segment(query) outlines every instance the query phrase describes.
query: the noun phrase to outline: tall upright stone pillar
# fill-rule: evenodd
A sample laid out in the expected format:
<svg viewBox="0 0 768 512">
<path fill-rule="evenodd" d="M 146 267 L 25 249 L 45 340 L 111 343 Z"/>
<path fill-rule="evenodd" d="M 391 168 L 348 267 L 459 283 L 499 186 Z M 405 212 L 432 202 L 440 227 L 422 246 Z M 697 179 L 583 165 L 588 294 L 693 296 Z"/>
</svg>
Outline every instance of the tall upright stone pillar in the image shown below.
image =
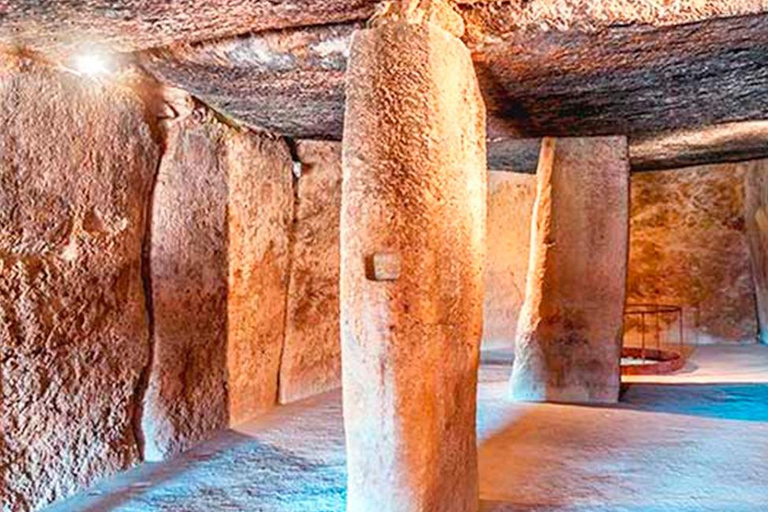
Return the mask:
<svg viewBox="0 0 768 512">
<path fill-rule="evenodd" d="M 343 183 L 341 233 L 341 307 L 343 387 L 348 473 L 348 512 L 475 512 L 479 506 L 475 425 L 477 370 L 482 321 L 486 186 L 485 113 L 469 53 L 456 35 L 441 27 L 460 27 L 461 21 L 449 8 L 440 12 L 414 13 L 379 20 L 375 27 L 354 35 L 349 66 L 343 156 Z"/>
<path fill-rule="evenodd" d="M 535 204 L 525 301 L 519 319 L 511 393 L 516 400 L 585 403 L 608 403 L 618 401 L 620 381 L 620 361 L 628 252 L 628 221 L 629 171 L 627 141 L 622 137 L 544 139 L 537 174 L 537 196 Z"/>
<path fill-rule="evenodd" d="M 758 340 L 764 344 L 768 344 L 768 160 L 757 160 L 739 164 L 744 170 L 745 216 L 747 237 L 749 242 L 757 309 L 758 329 Z"/>
</svg>

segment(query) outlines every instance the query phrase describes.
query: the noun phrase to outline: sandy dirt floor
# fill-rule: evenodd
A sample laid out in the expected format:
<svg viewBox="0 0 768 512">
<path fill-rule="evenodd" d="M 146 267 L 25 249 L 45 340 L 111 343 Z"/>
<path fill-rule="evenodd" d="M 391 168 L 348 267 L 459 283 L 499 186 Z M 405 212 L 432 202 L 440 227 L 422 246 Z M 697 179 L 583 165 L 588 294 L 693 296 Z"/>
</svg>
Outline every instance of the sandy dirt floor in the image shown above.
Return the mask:
<svg viewBox="0 0 768 512">
<path fill-rule="evenodd" d="M 612 407 L 516 404 L 507 401 L 508 357 L 488 357 L 481 369 L 478 416 L 482 512 L 695 512 L 759 512 L 768 510 L 768 346 L 698 347 L 685 369 L 673 376 L 628 378 L 620 405 Z M 262 418 L 224 433 L 171 462 L 145 465 L 104 482 L 52 508 L 48 512 L 145 511 L 204 512 L 237 511 L 292 512 L 344 511 L 345 463 L 340 394 L 335 392 L 281 408 Z"/>
</svg>

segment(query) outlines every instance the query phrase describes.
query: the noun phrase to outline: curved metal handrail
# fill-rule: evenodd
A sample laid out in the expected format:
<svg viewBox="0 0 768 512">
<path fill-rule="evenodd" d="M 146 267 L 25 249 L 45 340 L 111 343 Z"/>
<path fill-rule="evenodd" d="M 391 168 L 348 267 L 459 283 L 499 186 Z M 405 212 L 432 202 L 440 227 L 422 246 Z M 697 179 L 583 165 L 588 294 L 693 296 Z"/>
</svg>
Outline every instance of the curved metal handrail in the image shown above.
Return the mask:
<svg viewBox="0 0 768 512">
<path fill-rule="evenodd" d="M 648 331 L 646 321 L 647 317 L 653 317 L 654 321 L 654 329 L 652 333 L 655 339 L 655 349 L 657 354 L 661 349 L 661 316 L 673 314 L 676 316 L 678 331 L 678 342 L 681 358 L 684 354 L 684 337 L 683 310 L 681 306 L 670 304 L 644 303 L 626 303 L 623 316 L 627 317 L 640 316 L 640 325 L 641 341 L 640 354 L 644 363 L 647 359 L 646 335 Z"/>
</svg>

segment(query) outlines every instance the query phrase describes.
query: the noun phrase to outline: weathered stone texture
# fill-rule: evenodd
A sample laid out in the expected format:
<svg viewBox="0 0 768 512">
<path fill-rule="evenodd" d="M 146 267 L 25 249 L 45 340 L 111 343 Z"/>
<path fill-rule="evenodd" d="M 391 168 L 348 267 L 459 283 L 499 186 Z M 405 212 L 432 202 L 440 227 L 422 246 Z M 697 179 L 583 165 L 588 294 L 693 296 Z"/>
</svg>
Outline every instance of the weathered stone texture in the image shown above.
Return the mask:
<svg viewBox="0 0 768 512">
<path fill-rule="evenodd" d="M 133 426 L 140 375 L 149 360 L 148 322 L 141 273 L 141 258 L 148 198 L 160 151 L 139 100 L 124 90 L 29 64 L 6 62 L 0 69 L 0 496 L 3 511 L 33 510 L 84 487 L 99 478 L 127 468 L 140 459 Z"/>
<path fill-rule="evenodd" d="M 375 0 L 219 0 L 215 2 L 208 0 L 110 0 L 65 1 L 9 0 L 3 2 L 0 14 L 0 44 L 27 46 L 36 50 L 58 54 L 97 47 L 123 52 L 127 52 L 166 45 L 216 39 L 259 31 L 280 29 L 287 27 L 321 25 L 344 21 L 365 19 L 373 13 Z"/>
<path fill-rule="evenodd" d="M 77 1 L 4 0 L 0 21 L 0 43 L 25 45 L 35 49 L 60 53 L 86 46 L 98 46 L 120 51 L 132 51 L 165 45 L 217 39 L 230 36 L 289 27 L 326 25 L 347 20 L 365 20 L 373 14 L 376 0 L 210 0 L 98 0 Z M 470 41 L 479 42 L 496 39 L 512 32 L 559 31 L 597 31 L 613 26 L 633 26 L 682 24 L 722 17 L 765 12 L 767 7 L 763 0 L 655 0 L 640 2 L 633 0 L 539 0 L 519 1 L 457 0 L 457 4 L 468 28 Z"/>
<path fill-rule="evenodd" d="M 343 189 L 341 231 L 341 308 L 344 411 L 347 442 L 348 487 L 347 511 L 476 512 L 478 499 L 475 411 L 478 355 L 482 324 L 486 189 L 484 109 L 468 50 L 448 32 L 430 24 L 390 22 L 374 29 L 358 32 L 354 37 L 349 67 L 343 157 Z"/>
<path fill-rule="evenodd" d="M 154 319 L 153 332 L 154 355 L 142 422 L 145 441 L 145 456 L 152 460 L 170 457 L 206 437 L 211 431 L 228 426 L 276 403 L 277 379 L 283 332 L 288 260 L 288 230 L 292 213 L 291 157 L 284 143 L 228 128 L 203 110 L 198 110 L 169 129 L 167 149 L 162 161 L 155 190 L 152 217 L 151 274 Z"/>
<path fill-rule="evenodd" d="M 292 163 L 290 153 L 285 142 L 240 131 L 228 130 L 224 138 L 225 156 L 219 163 L 226 169 L 228 184 L 228 267 L 229 271 L 227 309 L 228 333 L 227 356 L 229 408 L 229 424 L 236 424 L 273 405 L 277 401 L 278 372 L 283 347 L 290 260 L 289 239 L 294 210 Z"/>
<path fill-rule="evenodd" d="M 350 39 L 353 31 L 363 27 L 362 23 L 343 24 L 308 27 L 297 30 L 267 32 L 195 45 L 184 45 L 157 49 L 140 55 L 142 65 L 160 80 L 184 89 L 220 111 L 225 112 L 250 127 L 289 135 L 293 137 L 326 139 L 331 133 L 336 140 L 341 140 L 344 110 L 344 82 Z"/>
<path fill-rule="evenodd" d="M 340 263 L 339 230 L 341 199 L 341 145 L 337 143 L 307 141 L 297 144 L 297 152 L 303 166 L 298 188 L 285 338 L 280 378 L 280 399 L 283 404 L 339 387 L 341 383 L 341 352 L 339 322 L 339 267 Z"/>
<path fill-rule="evenodd" d="M 519 318 L 512 380 L 512 396 L 518 400 L 592 403 L 615 402 L 618 398 L 620 380 L 619 367 L 627 266 L 628 236 L 629 167 L 626 137 L 604 137 L 600 138 L 544 139 L 537 175 L 537 191 L 525 301 Z"/>
<path fill-rule="evenodd" d="M 761 186 L 763 162 L 677 169 L 661 173 L 635 173 L 631 175 L 630 226 L 630 261 L 628 269 L 627 301 L 631 303 L 653 303 L 679 305 L 684 309 L 686 343 L 746 343 L 754 340 L 756 330 L 754 293 L 747 249 L 747 235 L 758 234 L 757 225 L 750 231 L 750 218 L 756 222 L 762 194 L 766 189 Z M 510 284 L 510 275 L 524 275 L 527 269 L 528 242 L 516 220 L 530 215 L 534 199 L 520 193 L 528 186 L 534 186 L 535 176 L 516 175 L 507 179 L 508 173 L 491 172 L 488 219 L 488 256 L 486 272 L 486 295 L 484 348 L 507 348 L 505 333 L 514 332 L 519 308 L 518 296 Z M 662 342 L 674 344 L 678 341 L 677 325 L 667 324 L 675 319 L 670 316 L 661 318 Z M 757 298 L 762 290 L 759 279 L 761 251 L 756 244 L 753 251 Z M 627 343 L 639 344 L 639 332 L 635 321 L 628 324 Z M 742 190 L 741 179 L 746 179 L 746 199 Z M 757 238 L 750 238 L 753 244 L 763 243 Z M 519 184 L 512 188 L 507 182 Z M 514 245 L 519 250 L 510 253 Z"/>
<path fill-rule="evenodd" d="M 744 174 L 745 208 L 744 208 L 747 239 L 749 244 L 751 265 L 755 296 L 758 326 L 758 338 L 763 343 L 768 343 L 768 160 L 759 160 L 738 165 Z"/>
<path fill-rule="evenodd" d="M 716 18 L 758 13 L 766 11 L 766 2 L 746 0 L 680 0 L 673 2 L 654 0 L 639 3 L 634 0 L 530 0 L 523 2 L 491 2 L 467 0 L 458 2 L 466 24 L 469 40 L 480 41 L 512 32 L 557 31 L 577 30 L 583 32 L 596 32 L 614 26 L 660 26 L 691 23 Z"/>
<path fill-rule="evenodd" d="M 631 0 L 542 2 L 473 2 L 463 7 L 473 58 L 489 113 L 488 136 L 494 141 L 524 137 L 559 136 L 565 137 L 624 134 L 661 147 L 660 159 L 644 158 L 643 167 L 690 165 L 693 158 L 698 163 L 734 160 L 734 153 L 749 153 L 751 158 L 766 154 L 748 130 L 725 130 L 719 135 L 708 130 L 709 125 L 766 119 L 768 107 L 762 94 L 768 84 L 768 13 L 708 19 L 723 8 L 725 13 L 758 11 L 724 0 L 709 11 L 712 2 L 699 1 L 698 8 L 681 8 L 682 2 L 651 6 Z M 356 18 L 350 22 L 254 33 L 239 37 L 155 49 L 142 55 L 142 64 L 162 81 L 180 87 L 246 125 L 294 137 L 341 140 L 344 105 L 344 78 L 351 32 L 363 25 L 363 20 Z M 547 30 L 537 23 L 551 21 L 553 13 L 599 23 L 599 31 L 582 31 L 579 23 L 566 22 L 568 30 Z M 669 140 L 648 140 L 649 135 L 680 130 L 690 146 L 670 155 Z M 718 149 L 714 139 L 725 134 L 735 139 Z M 499 154 L 489 145 L 489 154 L 497 167 Z M 703 140 L 693 141 L 700 129 Z M 483 19 L 477 34 L 478 13 Z"/>
<path fill-rule="evenodd" d="M 754 342 L 757 331 L 754 294 L 745 221 L 744 174 L 743 164 L 724 164 L 633 175 L 631 193 L 630 251 L 627 299 L 629 303 L 656 303 L 683 306 L 687 343 Z M 676 342 L 679 334 L 670 332 L 668 342 Z"/>
<path fill-rule="evenodd" d="M 490 171 L 488 184 L 487 227 L 487 249 L 485 279 L 485 293 L 483 349 L 512 349 L 514 345 L 518 316 L 525 297 L 526 276 L 529 256 L 532 211 L 536 193 L 536 178 L 532 175 L 494 171 Z"/>
</svg>

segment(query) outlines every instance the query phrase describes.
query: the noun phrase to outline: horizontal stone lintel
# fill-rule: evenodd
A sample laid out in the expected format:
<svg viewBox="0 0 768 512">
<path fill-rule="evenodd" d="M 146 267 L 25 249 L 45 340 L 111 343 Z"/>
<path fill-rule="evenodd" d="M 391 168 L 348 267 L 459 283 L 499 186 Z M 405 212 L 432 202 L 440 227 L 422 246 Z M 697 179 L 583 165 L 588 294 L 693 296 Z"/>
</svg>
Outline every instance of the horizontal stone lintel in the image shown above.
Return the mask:
<svg viewBox="0 0 768 512">
<path fill-rule="evenodd" d="M 597 32 L 561 31 L 514 32 L 495 39 L 468 40 L 487 107 L 490 166 L 498 169 L 530 170 L 537 151 L 534 143 L 507 141 L 545 136 L 592 136 L 622 134 L 630 137 L 633 170 L 647 170 L 766 157 L 762 142 L 767 132 L 759 121 L 768 118 L 768 100 L 762 92 L 768 87 L 768 14 L 757 14 L 661 27 L 614 26 Z M 141 54 L 140 64 L 161 81 L 186 90 L 229 117 L 249 127 L 303 139 L 341 140 L 345 102 L 344 81 L 351 33 L 365 25 L 359 21 L 263 33 L 197 45 L 166 48 Z M 509 153 L 508 145 L 522 150 L 522 154 Z"/>
</svg>

